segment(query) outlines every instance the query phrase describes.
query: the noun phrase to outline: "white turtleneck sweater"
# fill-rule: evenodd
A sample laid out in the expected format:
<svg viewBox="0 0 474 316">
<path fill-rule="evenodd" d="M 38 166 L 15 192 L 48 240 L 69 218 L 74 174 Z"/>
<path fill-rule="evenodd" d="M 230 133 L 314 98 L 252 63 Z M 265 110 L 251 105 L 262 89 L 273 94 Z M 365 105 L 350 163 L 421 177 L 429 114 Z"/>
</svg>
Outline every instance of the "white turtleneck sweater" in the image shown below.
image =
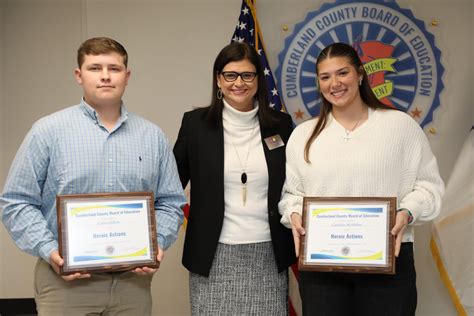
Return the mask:
<svg viewBox="0 0 474 316">
<path fill-rule="evenodd" d="M 260 133 L 260 128 L 257 114 L 258 104 L 252 111 L 242 112 L 237 110 L 224 101 L 224 107 L 222 112 L 224 133 L 224 195 L 225 207 L 224 220 L 219 242 L 227 244 L 241 244 L 262 242 L 271 240 L 268 218 L 267 193 L 268 189 L 268 173 Z M 244 168 L 247 175 L 247 194 L 245 206 L 243 205 L 241 175 Z"/>
<path fill-rule="evenodd" d="M 303 197 L 397 197 L 398 208 L 407 208 L 414 216 L 413 224 L 431 220 L 439 214 L 444 187 L 443 181 L 440 177 L 436 160 L 431 150 L 426 136 L 418 124 L 405 113 L 394 110 L 375 110 L 365 123 L 346 136 L 345 128 L 330 114 L 327 125 L 311 146 L 309 153 L 310 165 L 304 159 L 304 147 L 315 126 L 316 119 L 304 122 L 293 131 L 286 148 L 286 181 L 284 186 L 282 199 L 279 204 L 279 209 L 282 216 L 281 223 L 291 228 L 290 214 L 294 212 L 301 213 Z M 414 240 L 413 225 L 408 225 L 402 238 L 404 242 Z"/>
</svg>

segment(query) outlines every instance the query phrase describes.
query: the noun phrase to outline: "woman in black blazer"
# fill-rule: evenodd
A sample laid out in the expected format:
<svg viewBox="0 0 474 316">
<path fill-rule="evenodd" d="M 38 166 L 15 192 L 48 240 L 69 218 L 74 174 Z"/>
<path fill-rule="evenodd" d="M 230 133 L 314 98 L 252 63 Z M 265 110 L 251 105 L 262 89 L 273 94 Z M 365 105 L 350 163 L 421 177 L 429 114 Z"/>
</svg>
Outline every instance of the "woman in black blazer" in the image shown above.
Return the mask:
<svg viewBox="0 0 474 316">
<path fill-rule="evenodd" d="M 254 48 L 244 43 L 233 43 L 222 49 L 215 61 L 213 71 L 213 95 L 211 105 L 185 113 L 174 150 L 180 177 L 183 187 L 191 183 L 190 208 L 183 255 L 183 264 L 190 272 L 190 290 L 192 314 L 246 314 L 287 315 L 288 267 L 295 262 L 294 247 L 291 231 L 280 224 L 278 206 L 285 177 L 285 146 L 293 128 L 290 115 L 275 111 L 269 107 L 269 99 L 263 71 L 259 58 Z"/>
</svg>

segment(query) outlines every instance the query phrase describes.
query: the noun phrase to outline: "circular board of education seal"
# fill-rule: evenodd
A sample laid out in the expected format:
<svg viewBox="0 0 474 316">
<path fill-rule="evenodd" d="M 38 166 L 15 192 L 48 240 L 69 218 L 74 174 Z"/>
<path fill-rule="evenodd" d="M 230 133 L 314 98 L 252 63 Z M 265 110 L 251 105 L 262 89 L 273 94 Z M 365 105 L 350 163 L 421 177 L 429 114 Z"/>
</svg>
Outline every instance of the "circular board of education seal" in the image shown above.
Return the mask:
<svg viewBox="0 0 474 316">
<path fill-rule="evenodd" d="M 115 250 L 114 246 L 110 245 L 108 245 L 105 250 L 107 251 L 105 252 L 109 255 L 112 255 L 115 251 Z"/>
<path fill-rule="evenodd" d="M 343 256 L 347 256 L 350 252 L 350 247 L 346 246 L 345 245 L 342 249 L 341 247 L 341 253 Z"/>
<path fill-rule="evenodd" d="M 321 100 L 316 84 L 315 61 L 322 49 L 335 41 L 351 44 L 357 51 L 363 63 L 373 90 L 376 96 L 387 105 L 404 111 L 413 117 L 422 127 L 432 121 L 434 111 L 440 104 L 439 96 L 444 87 L 442 80 L 444 69 L 440 62 L 441 51 L 435 46 L 433 35 L 426 30 L 423 22 L 415 18 L 410 10 L 400 8 L 396 2 L 384 2 L 373 0 L 357 1 L 340 0 L 333 3 L 323 4 L 319 10 L 308 13 L 305 20 L 295 25 L 293 34 L 285 40 L 285 46 L 279 55 L 279 65 L 276 71 L 280 92 L 287 110 L 296 124 L 318 115 L 320 110 Z"/>
</svg>

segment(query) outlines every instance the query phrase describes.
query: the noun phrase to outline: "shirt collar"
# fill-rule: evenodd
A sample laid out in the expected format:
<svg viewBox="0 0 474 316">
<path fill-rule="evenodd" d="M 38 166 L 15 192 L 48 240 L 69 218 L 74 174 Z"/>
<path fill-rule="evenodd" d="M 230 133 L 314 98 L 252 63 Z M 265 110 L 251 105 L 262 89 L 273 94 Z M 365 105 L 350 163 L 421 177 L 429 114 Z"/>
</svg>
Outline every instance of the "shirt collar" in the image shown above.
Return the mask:
<svg viewBox="0 0 474 316">
<path fill-rule="evenodd" d="M 91 106 L 82 98 L 80 103 L 80 107 L 84 114 L 88 116 L 95 122 L 100 125 L 100 123 L 99 117 L 95 109 Z M 117 123 L 117 127 L 122 126 L 120 125 L 128 119 L 128 112 L 123 102 L 121 104 L 121 115 Z"/>
</svg>

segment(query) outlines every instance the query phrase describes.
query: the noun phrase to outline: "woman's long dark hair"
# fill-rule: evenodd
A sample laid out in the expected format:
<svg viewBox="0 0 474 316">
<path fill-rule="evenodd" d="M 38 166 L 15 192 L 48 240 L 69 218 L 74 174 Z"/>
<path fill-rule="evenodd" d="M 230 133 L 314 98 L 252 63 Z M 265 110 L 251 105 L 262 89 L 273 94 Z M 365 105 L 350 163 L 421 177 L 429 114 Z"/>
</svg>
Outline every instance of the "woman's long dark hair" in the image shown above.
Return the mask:
<svg viewBox="0 0 474 316">
<path fill-rule="evenodd" d="M 362 75 L 362 82 L 359 88 L 361 98 L 370 108 L 377 109 L 377 108 L 384 109 L 393 109 L 377 99 L 370 86 L 369 81 L 361 60 L 356 51 L 352 46 L 344 43 L 333 43 L 322 50 L 316 61 L 316 72 L 319 76 L 319 66 L 321 62 L 327 59 L 335 57 L 345 57 L 356 70 L 360 74 Z M 322 100 L 322 104 L 319 116 L 318 121 L 311 135 L 306 143 L 304 151 L 304 158 L 307 163 L 310 163 L 309 156 L 309 151 L 311 146 L 314 141 L 326 126 L 329 114 L 332 110 L 332 105 L 323 95 L 320 90 L 320 95 Z"/>
<path fill-rule="evenodd" d="M 258 55 L 255 49 L 247 43 L 242 43 L 234 42 L 224 47 L 220 52 L 216 58 L 213 68 L 212 95 L 212 100 L 207 112 L 207 121 L 213 126 L 218 126 L 222 119 L 223 100 L 218 98 L 217 97 L 218 86 L 217 83 L 217 76 L 220 75 L 224 67 L 229 63 L 247 60 L 255 66 L 257 74 L 258 86 L 257 91 L 255 96 L 258 101 L 259 106 L 258 113 L 261 123 L 265 126 L 271 126 L 275 123 L 276 119 L 273 113 L 274 110 L 269 107 L 269 96 L 266 82 L 261 63 Z"/>
</svg>

